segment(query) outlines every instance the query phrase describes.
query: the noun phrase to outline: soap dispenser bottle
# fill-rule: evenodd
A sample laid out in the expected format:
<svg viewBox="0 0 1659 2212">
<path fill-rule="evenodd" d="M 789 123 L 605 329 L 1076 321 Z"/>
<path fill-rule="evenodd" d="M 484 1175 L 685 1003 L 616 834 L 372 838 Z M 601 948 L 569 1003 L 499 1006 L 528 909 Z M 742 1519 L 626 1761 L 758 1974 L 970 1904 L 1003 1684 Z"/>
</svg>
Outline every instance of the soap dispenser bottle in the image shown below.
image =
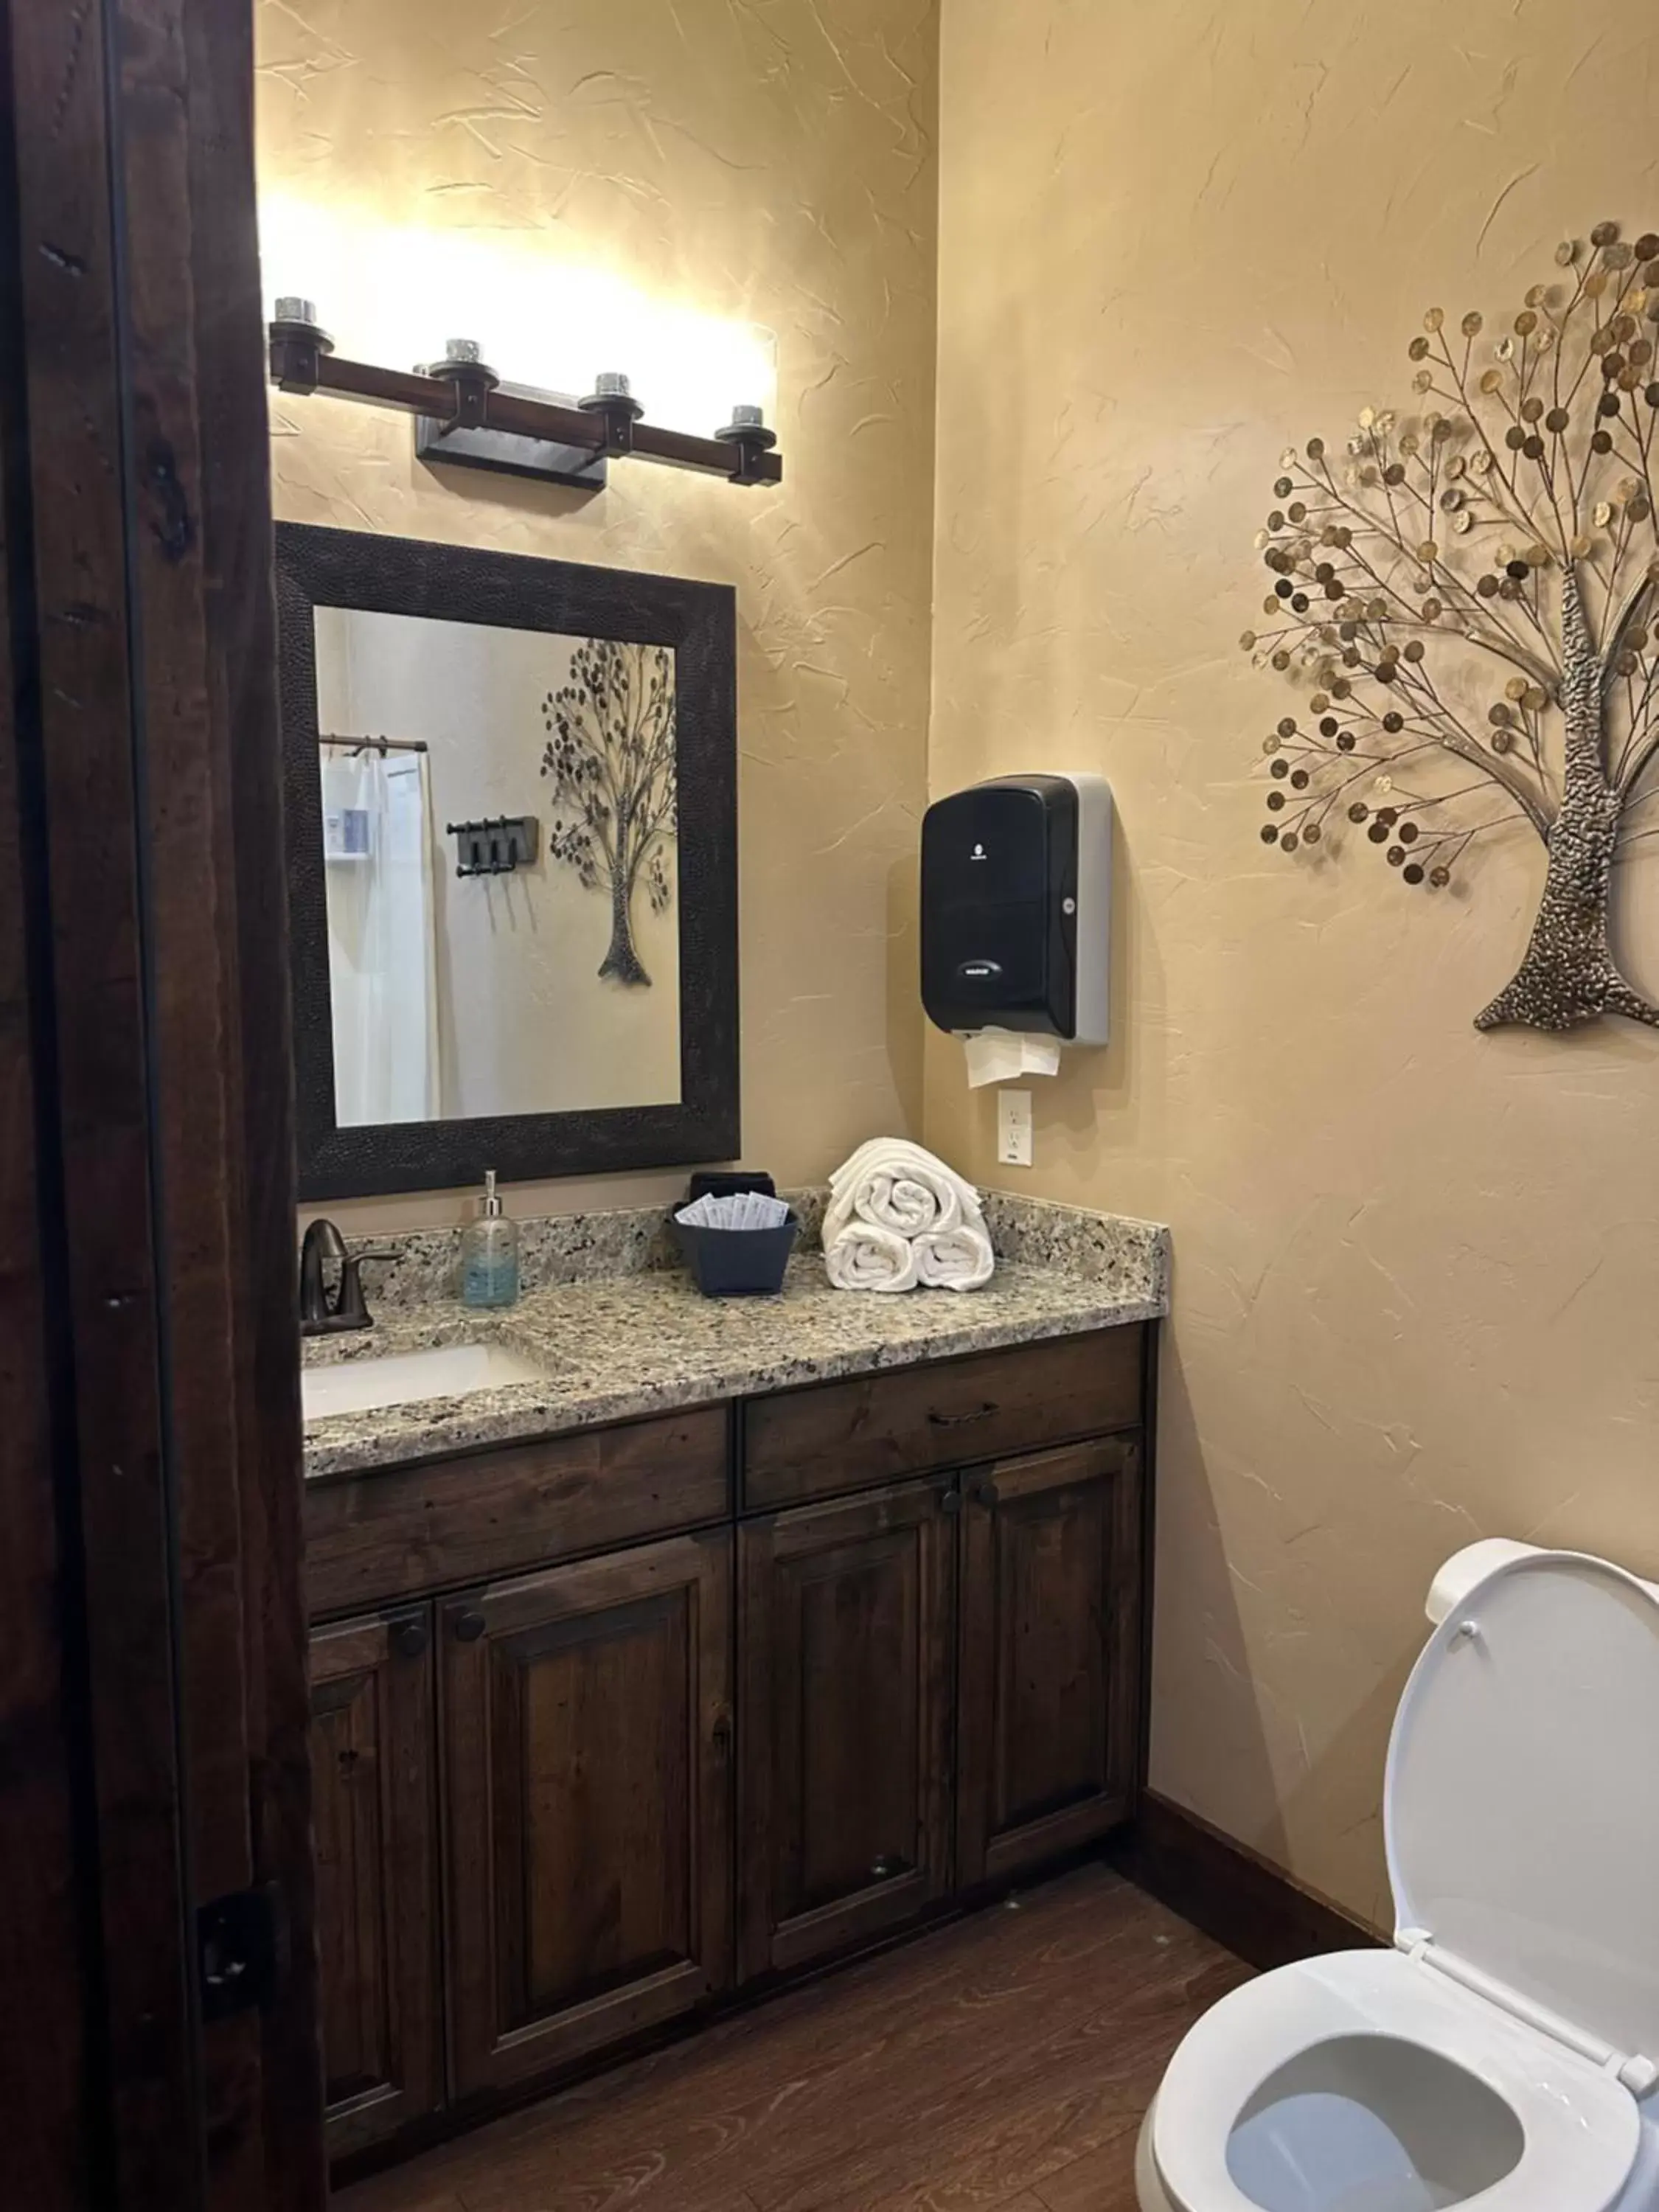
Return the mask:
<svg viewBox="0 0 1659 2212">
<path fill-rule="evenodd" d="M 464 1304 L 471 1308 L 491 1309 L 510 1306 L 518 1299 L 520 1284 L 519 1231 L 516 1224 L 505 1216 L 496 1188 L 496 1174 L 492 1170 L 487 1173 L 480 1213 L 463 1231 L 461 1243 L 461 1294 Z"/>
</svg>

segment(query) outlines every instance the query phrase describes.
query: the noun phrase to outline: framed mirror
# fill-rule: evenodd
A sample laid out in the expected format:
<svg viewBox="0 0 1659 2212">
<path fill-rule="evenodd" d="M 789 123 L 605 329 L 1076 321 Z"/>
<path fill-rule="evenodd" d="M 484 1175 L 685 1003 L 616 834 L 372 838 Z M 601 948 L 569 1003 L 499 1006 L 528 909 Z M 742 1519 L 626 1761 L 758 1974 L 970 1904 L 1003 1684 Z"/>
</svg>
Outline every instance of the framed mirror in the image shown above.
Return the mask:
<svg viewBox="0 0 1659 2212">
<path fill-rule="evenodd" d="M 518 1181 L 732 1158 L 739 1149 L 734 594 L 726 586 L 286 523 L 276 529 L 301 1197 L 310 1200 L 472 1184 L 489 1168 Z"/>
</svg>

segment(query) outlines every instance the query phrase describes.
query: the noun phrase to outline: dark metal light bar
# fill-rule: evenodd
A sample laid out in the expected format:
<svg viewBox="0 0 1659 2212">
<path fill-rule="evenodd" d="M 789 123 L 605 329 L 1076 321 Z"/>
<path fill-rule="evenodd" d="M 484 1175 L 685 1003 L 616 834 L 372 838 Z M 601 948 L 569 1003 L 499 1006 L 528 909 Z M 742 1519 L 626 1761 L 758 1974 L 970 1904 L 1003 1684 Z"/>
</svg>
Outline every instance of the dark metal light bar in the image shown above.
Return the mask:
<svg viewBox="0 0 1659 2212">
<path fill-rule="evenodd" d="M 594 488 L 604 481 L 599 467 L 608 458 L 635 458 L 720 477 L 739 485 L 775 484 L 782 479 L 782 459 L 757 408 L 735 408 L 732 422 L 707 439 L 645 422 L 623 376 L 601 377 L 594 394 L 574 406 L 507 390 L 467 341 L 452 341 L 444 361 L 424 371 L 402 372 L 337 356 L 308 301 L 283 298 L 268 331 L 270 379 L 283 392 L 301 394 L 319 391 L 410 413 L 449 429 L 491 433 L 568 449 L 580 467 L 592 465 Z M 561 481 L 580 480 L 566 472 Z"/>
</svg>

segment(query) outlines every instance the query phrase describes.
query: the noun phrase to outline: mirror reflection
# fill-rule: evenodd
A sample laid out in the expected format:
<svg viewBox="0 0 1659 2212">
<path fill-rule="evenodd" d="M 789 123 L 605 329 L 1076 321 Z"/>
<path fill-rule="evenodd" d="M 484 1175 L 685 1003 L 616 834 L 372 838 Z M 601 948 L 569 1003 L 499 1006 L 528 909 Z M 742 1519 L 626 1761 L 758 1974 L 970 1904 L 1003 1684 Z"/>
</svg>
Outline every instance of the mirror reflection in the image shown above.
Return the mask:
<svg viewBox="0 0 1659 2212">
<path fill-rule="evenodd" d="M 672 647 L 320 605 L 314 609 L 318 724 L 337 1122 L 344 1127 L 672 1103 L 681 1101 L 676 654 Z"/>
</svg>

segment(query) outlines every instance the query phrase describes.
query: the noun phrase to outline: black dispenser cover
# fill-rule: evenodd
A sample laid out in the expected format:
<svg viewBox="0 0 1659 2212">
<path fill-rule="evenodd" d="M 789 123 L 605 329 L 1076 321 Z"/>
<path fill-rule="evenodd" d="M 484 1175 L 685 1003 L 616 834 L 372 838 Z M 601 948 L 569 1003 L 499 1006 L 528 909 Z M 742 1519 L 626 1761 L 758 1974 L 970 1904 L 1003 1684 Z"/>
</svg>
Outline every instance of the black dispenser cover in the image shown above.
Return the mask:
<svg viewBox="0 0 1659 2212">
<path fill-rule="evenodd" d="M 1074 784 L 1064 776 L 1036 775 L 983 782 L 942 799 L 927 809 L 921 830 L 921 994 L 927 1015 L 943 1030 L 961 1033 L 990 1027 L 1070 1037 L 1076 1034 L 1078 794 Z"/>
</svg>

